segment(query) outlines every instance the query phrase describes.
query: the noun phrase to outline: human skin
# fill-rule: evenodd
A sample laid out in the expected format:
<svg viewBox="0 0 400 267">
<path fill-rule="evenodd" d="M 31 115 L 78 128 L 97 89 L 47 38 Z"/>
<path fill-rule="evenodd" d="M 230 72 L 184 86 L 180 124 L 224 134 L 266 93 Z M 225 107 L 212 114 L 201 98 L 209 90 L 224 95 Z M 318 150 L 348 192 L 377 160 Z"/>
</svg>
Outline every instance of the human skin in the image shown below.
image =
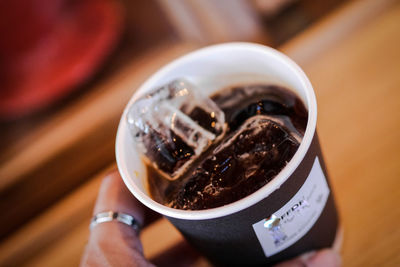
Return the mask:
<svg viewBox="0 0 400 267">
<path fill-rule="evenodd" d="M 164 253 L 160 257 L 148 260 L 143 256 L 143 248 L 138 233 L 128 225 L 115 221 L 97 224 L 91 231 L 88 243 L 81 261 L 81 266 L 156 266 L 188 266 L 193 265 L 199 254 L 186 243 L 180 244 L 180 246 Z M 124 184 L 118 172 L 114 170 L 104 178 L 99 191 L 93 214 L 106 211 L 113 211 L 125 213 L 133 216 L 142 226 L 146 221 L 146 214 L 150 211 L 133 197 Z M 280 263 L 275 267 L 316 267 L 320 266 L 329 267 L 336 267 L 341 266 L 341 260 L 339 255 L 332 249 L 325 249 L 318 251 L 310 252 L 296 258 Z"/>
</svg>

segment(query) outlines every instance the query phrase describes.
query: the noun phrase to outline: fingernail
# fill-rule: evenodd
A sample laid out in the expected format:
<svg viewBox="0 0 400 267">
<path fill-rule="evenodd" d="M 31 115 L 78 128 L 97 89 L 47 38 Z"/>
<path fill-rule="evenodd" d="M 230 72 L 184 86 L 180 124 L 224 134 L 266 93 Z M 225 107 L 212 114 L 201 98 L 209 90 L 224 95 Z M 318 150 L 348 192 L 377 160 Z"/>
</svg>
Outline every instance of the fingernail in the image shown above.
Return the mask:
<svg viewBox="0 0 400 267">
<path fill-rule="evenodd" d="M 312 256 L 313 257 L 316 253 L 316 251 L 314 250 L 312 251 L 310 251 L 303 254 L 299 256 L 300 260 L 306 264 Z"/>
<path fill-rule="evenodd" d="M 316 266 L 337 267 L 341 266 L 341 258 L 339 254 L 335 251 L 331 249 L 324 249 L 324 250 L 314 253 L 310 255 L 306 255 L 305 259 L 304 257 L 300 258 L 305 261 L 302 262 L 307 266 L 313 267 Z"/>
<path fill-rule="evenodd" d="M 331 255 L 332 259 L 332 263 L 333 261 L 335 265 L 333 266 L 339 266 L 337 267 L 341 266 L 342 262 L 340 254 L 335 250 L 330 250 L 332 251 Z"/>
</svg>

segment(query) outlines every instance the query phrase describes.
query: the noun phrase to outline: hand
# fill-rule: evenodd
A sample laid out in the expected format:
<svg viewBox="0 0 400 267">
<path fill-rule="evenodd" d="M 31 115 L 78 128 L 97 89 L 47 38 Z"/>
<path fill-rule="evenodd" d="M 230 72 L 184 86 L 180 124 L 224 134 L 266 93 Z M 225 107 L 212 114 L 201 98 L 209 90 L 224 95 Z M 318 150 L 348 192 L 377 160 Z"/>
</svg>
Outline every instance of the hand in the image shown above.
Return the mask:
<svg viewBox="0 0 400 267">
<path fill-rule="evenodd" d="M 154 266 L 151 262 L 157 265 L 182 266 L 189 266 L 194 264 L 200 255 L 185 242 L 176 247 L 149 261 L 144 258 L 142 246 L 139 237 L 134 229 L 122 223 L 115 221 L 99 224 L 92 229 L 86 249 L 81 262 L 81 266 Z M 116 211 L 125 213 L 131 215 L 136 218 L 141 225 L 147 221 L 151 212 L 134 198 L 125 186 L 118 172 L 114 171 L 103 180 L 93 214 L 105 211 Z M 279 264 L 275 267 L 289 267 L 306 266 L 315 267 L 319 266 L 330 267 L 340 266 L 340 258 L 338 254 L 329 248 L 321 251 L 306 254 L 297 258 Z"/>
</svg>

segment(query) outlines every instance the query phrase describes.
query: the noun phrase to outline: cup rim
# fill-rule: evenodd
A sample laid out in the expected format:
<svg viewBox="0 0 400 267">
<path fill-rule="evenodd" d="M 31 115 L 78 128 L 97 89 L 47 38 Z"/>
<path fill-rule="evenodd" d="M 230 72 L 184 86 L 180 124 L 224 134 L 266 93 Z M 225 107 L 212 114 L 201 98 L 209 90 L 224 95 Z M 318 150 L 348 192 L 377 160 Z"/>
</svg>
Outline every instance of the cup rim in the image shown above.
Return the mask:
<svg viewBox="0 0 400 267">
<path fill-rule="evenodd" d="M 200 220 L 211 219 L 226 216 L 243 210 L 259 202 L 267 197 L 276 190 L 289 178 L 299 165 L 306 154 L 310 146 L 315 133 L 317 116 L 317 107 L 316 100 L 313 88 L 308 78 L 303 71 L 294 61 L 284 54 L 272 48 L 260 44 L 243 42 L 234 42 L 208 46 L 194 51 L 184 55 L 163 66 L 145 81 L 132 96 L 121 117 L 118 129 L 115 148 L 117 165 L 120 173 L 124 182 L 132 194 L 147 207 L 165 216 L 179 219 L 190 220 Z M 127 127 L 125 117 L 129 107 L 144 91 L 148 90 L 149 85 L 154 83 L 177 66 L 183 64 L 210 53 L 218 53 L 219 50 L 239 50 L 256 51 L 283 63 L 299 80 L 305 92 L 305 101 L 308 106 L 308 118 L 306 130 L 301 143 L 295 154 L 285 167 L 268 183 L 253 193 L 241 199 L 226 205 L 216 208 L 201 210 L 182 210 L 168 207 L 158 203 L 140 189 L 132 180 L 127 170 L 126 163 L 121 152 L 124 138 L 127 133 Z"/>
</svg>

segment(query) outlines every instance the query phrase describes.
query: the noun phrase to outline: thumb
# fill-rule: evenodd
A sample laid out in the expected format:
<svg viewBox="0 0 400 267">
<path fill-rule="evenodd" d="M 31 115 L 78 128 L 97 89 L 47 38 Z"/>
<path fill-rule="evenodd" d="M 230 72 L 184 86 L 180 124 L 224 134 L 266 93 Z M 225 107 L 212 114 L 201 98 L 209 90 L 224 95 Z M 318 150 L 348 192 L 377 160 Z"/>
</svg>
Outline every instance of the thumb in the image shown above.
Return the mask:
<svg viewBox="0 0 400 267">
<path fill-rule="evenodd" d="M 305 267 L 303 266 L 312 267 L 318 267 L 322 266 L 327 267 L 337 267 L 341 266 L 341 261 L 340 257 L 338 253 L 332 249 L 325 249 L 315 252 L 310 252 L 288 261 L 282 262 L 274 267 Z"/>
<path fill-rule="evenodd" d="M 138 234 L 132 227 L 114 220 L 112 221 L 99 224 L 94 227 L 91 231 L 88 244 L 81 262 L 81 266 L 151 266 L 151 264 L 145 260 L 141 243 L 139 239 Z M 142 226 L 144 218 L 144 208 L 130 193 L 116 170 L 108 175 L 102 182 L 93 214 L 106 211 L 122 212 L 133 216 Z"/>
</svg>

